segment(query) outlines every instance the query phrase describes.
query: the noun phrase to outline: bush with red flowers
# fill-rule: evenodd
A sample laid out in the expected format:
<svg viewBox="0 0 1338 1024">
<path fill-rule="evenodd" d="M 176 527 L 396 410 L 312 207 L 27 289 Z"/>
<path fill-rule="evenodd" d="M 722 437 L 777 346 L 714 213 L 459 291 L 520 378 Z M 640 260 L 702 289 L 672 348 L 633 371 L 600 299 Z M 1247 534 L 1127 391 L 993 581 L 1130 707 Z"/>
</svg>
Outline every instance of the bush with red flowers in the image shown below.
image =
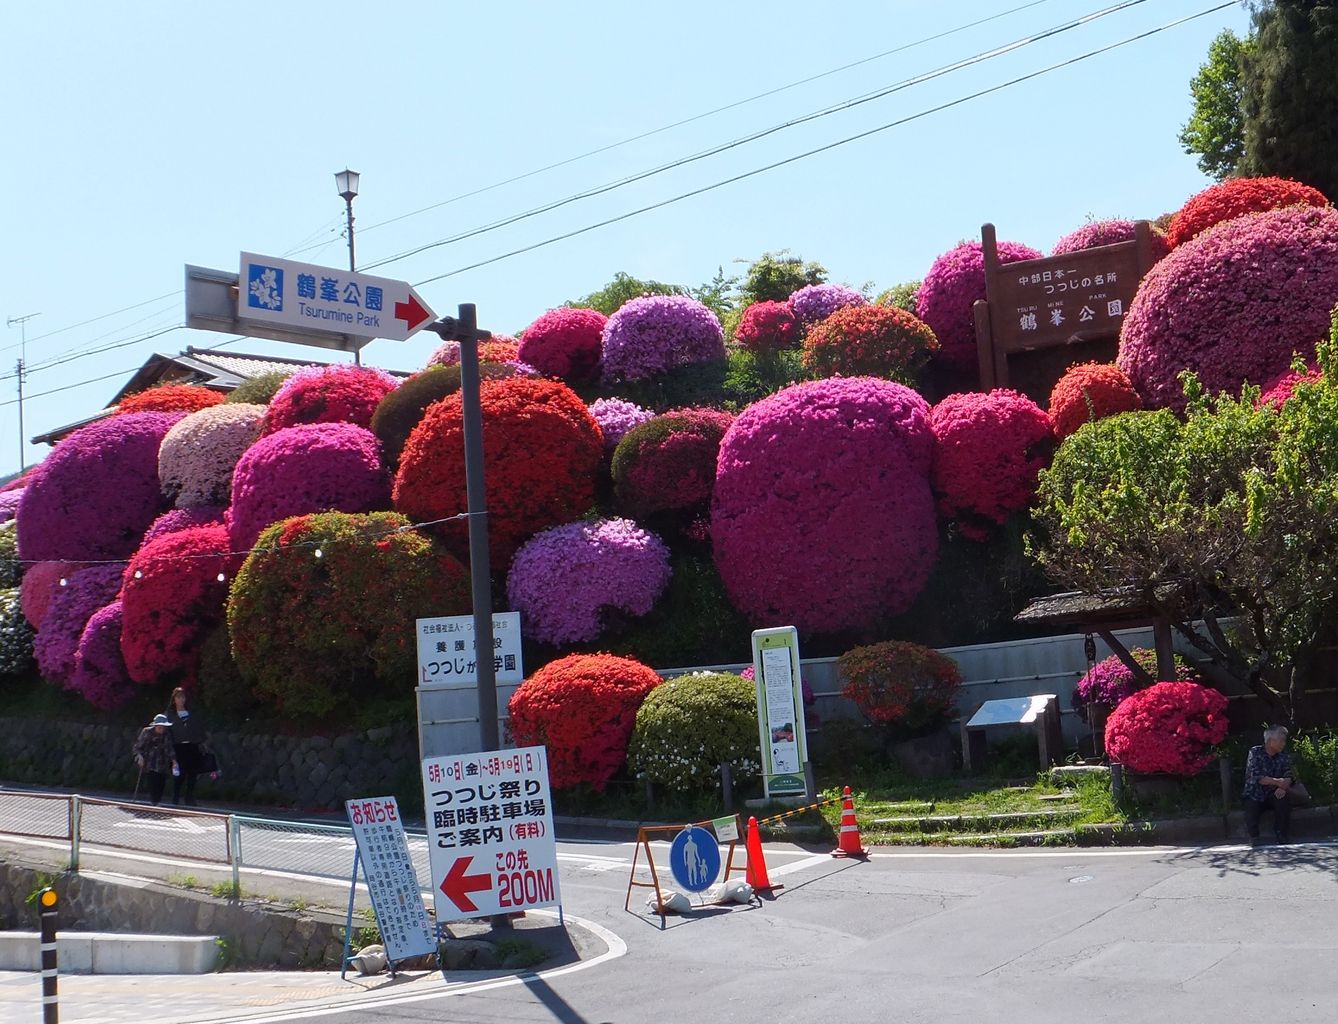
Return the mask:
<svg viewBox="0 0 1338 1024">
<path fill-rule="evenodd" d="M 874 305 L 854 305 L 841 308 L 809 329 L 803 344 L 803 360 L 806 368 L 819 376 L 844 376 L 867 375 L 892 379 L 910 385 L 939 345 L 931 329 L 921 320 L 899 308 Z"/>
<path fill-rule="evenodd" d="M 1262 388 L 1259 401 L 1259 405 L 1269 405 L 1278 410 L 1289 399 L 1297 386 L 1303 382 L 1312 382 L 1318 380 L 1323 376 L 1323 372 L 1317 364 L 1311 364 L 1304 373 L 1290 368 Z"/>
<path fill-rule="evenodd" d="M 584 655 L 574 654 L 550 663 L 524 681 L 509 700 L 510 731 L 517 746 L 547 745 L 551 785 L 559 790 L 585 784 L 600 792 L 624 766 L 637 712 L 647 695 L 662 682 L 656 671 L 633 659 L 603 654 Z"/>
<path fill-rule="evenodd" d="M 1203 769 L 1215 756 L 1212 748 L 1225 740 L 1228 732 L 1227 699 L 1218 691 L 1194 682 L 1159 682 L 1124 699 L 1111 714 L 1106 724 L 1105 746 L 1110 758 L 1140 773 L 1167 773 L 1177 775 L 1193 775 Z"/>
<path fill-rule="evenodd" d="M 31 564 L 25 569 L 20 585 L 21 607 L 25 619 L 35 629 L 42 622 L 61 579 L 66 578 L 84 567 L 82 563 L 50 561 Z"/>
<path fill-rule="evenodd" d="M 171 509 L 157 517 L 145 533 L 140 548 L 151 541 L 170 533 L 195 527 L 225 524 L 227 509 L 221 505 Z"/>
<path fill-rule="evenodd" d="M 733 421 L 732 414 L 712 409 L 685 409 L 662 414 L 634 428 L 623 437 L 614 451 L 611 466 L 615 497 L 619 506 L 634 518 L 644 518 L 667 512 L 689 513 L 706 509 L 714 486 L 717 460 L 721 440 Z"/>
<path fill-rule="evenodd" d="M 193 527 L 164 535 L 144 545 L 132 558 L 124 573 L 122 651 L 129 677 L 140 684 L 162 681 L 194 683 L 202 639 L 223 618 L 229 582 L 241 558 L 229 555 L 230 543 L 227 528 L 219 524 Z"/>
<path fill-rule="evenodd" d="M 1053 247 L 1051 255 L 1055 256 L 1107 245 L 1136 240 L 1136 226 L 1134 221 L 1125 219 L 1110 219 L 1090 222 L 1061 238 Z M 1154 262 L 1169 253 L 1171 247 L 1164 233 L 1154 227 L 1150 230 Z"/>
<path fill-rule="evenodd" d="M 927 403 L 903 385 L 871 378 L 835 378 L 793 385 L 747 408 L 722 439 L 712 506 L 711 536 L 716 563 L 732 602 L 756 624 L 789 623 L 808 633 L 870 628 L 883 617 L 903 613 L 923 589 L 936 559 L 938 538 L 929 475 L 933 443 Z"/>
<path fill-rule="evenodd" d="M 941 515 L 957 522 L 962 535 L 975 540 L 984 540 L 993 526 L 1003 524 L 1012 513 L 1026 507 L 1032 499 L 1040 471 L 1044 468 L 1053 449 L 1050 417 L 1027 397 L 1009 389 L 996 389 L 988 393 L 966 393 L 950 395 L 932 409 L 931 424 L 935 440 L 931 479 Z"/>
<path fill-rule="evenodd" d="M 74 671 L 67 685 L 95 707 L 105 711 L 112 711 L 126 704 L 133 696 L 136 689 L 127 672 L 121 650 L 123 607 L 119 599 L 94 612 L 81 635 L 76 653 Z"/>
<path fill-rule="evenodd" d="M 136 550 L 145 530 L 165 507 L 158 476 L 158 450 L 165 435 L 182 417 L 183 413 L 146 412 L 113 416 L 79 429 L 58 443 L 30 484 L 24 489 L 18 512 L 18 544 L 21 557 L 28 561 L 124 559 Z"/>
<path fill-rule="evenodd" d="M 934 649 L 907 642 L 888 641 L 849 650 L 837 660 L 838 673 L 844 681 L 843 696 L 853 701 L 865 717 L 875 725 L 891 727 L 901 734 L 922 735 L 945 724 L 953 708 L 962 677 L 956 661 Z"/>
<path fill-rule="evenodd" d="M 714 313 L 702 303 L 683 295 L 648 295 L 629 300 L 608 319 L 602 336 L 601 375 L 605 383 L 643 380 L 679 367 L 722 360 L 725 356 L 723 331 Z"/>
<path fill-rule="evenodd" d="M 234 550 L 248 550 L 267 526 L 293 515 L 330 510 L 357 513 L 385 509 L 389 504 L 389 480 L 380 462 L 379 444 L 372 432 L 350 423 L 316 423 L 290 427 L 264 437 L 244 453 L 235 468 L 228 522 Z"/>
<path fill-rule="evenodd" d="M 300 369 L 285 380 L 269 403 L 262 426 L 262 434 L 269 435 L 286 428 L 302 424 L 323 423 L 350 423 L 367 429 L 380 401 L 398 386 L 400 380 L 385 371 L 351 364 L 331 364 Z"/>
<path fill-rule="evenodd" d="M 1062 440 L 1072 434 L 1082 425 L 1114 414 L 1142 409 L 1142 401 L 1127 375 L 1116 365 L 1090 362 L 1071 366 L 1052 389 L 1049 399 L 1049 412 L 1055 437 Z"/>
<path fill-rule="evenodd" d="M 984 259 L 981 242 L 964 242 L 938 257 L 931 266 L 921 283 L 915 299 L 917 314 L 932 330 L 940 345 L 938 358 L 953 364 L 975 366 L 977 357 L 973 307 L 975 301 L 986 298 Z M 1005 264 L 1041 257 L 1041 253 L 1020 243 L 999 240 L 997 244 L 999 262 Z"/>
<path fill-rule="evenodd" d="M 1244 382 L 1266 384 L 1289 368 L 1295 352 L 1310 360 L 1317 342 L 1328 335 L 1331 309 L 1338 303 L 1338 209 L 1292 206 L 1236 218 L 1183 244 L 1153 268 L 1143 280 L 1124 320 L 1117 360 L 1149 407 L 1184 408 L 1184 395 L 1178 374 L 1191 369 L 1209 393 L 1226 391 L 1235 394 Z"/>
<path fill-rule="evenodd" d="M 335 512 L 293 517 L 266 530 L 233 581 L 227 604 L 227 621 L 237 667 L 259 695 L 272 701 L 286 715 L 322 718 L 338 711 L 349 714 L 377 696 L 411 696 L 416 678 L 416 618 L 463 614 L 470 608 L 468 574 L 462 565 L 422 534 L 412 531 L 405 517 L 388 511 L 356 515 Z"/>
<path fill-rule="evenodd" d="M 734 333 L 734 340 L 746 351 L 756 353 L 771 352 L 794 348 L 801 338 L 797 320 L 788 302 L 762 301 L 752 303 L 743 310 Z"/>
<path fill-rule="evenodd" d="M 434 364 L 408 378 L 397 388 L 383 398 L 372 418 L 370 428 L 381 442 L 383 463 L 392 471 L 397 466 L 408 436 L 421 420 L 429 406 L 460 390 L 461 372 L 459 365 L 444 366 Z M 501 380 L 517 376 L 522 372 L 517 366 L 499 363 L 481 363 L 479 369 L 480 380 Z"/>
<path fill-rule="evenodd" d="M 1249 214 L 1298 205 L 1314 207 L 1325 207 L 1329 200 L 1318 190 L 1297 181 L 1276 177 L 1228 179 L 1210 186 L 1189 199 L 1174 216 L 1169 231 L 1169 242 L 1172 247 L 1178 247 L 1217 224 Z"/>
<path fill-rule="evenodd" d="M 158 456 L 158 474 L 164 495 L 179 508 L 225 505 L 229 499 L 233 471 L 242 454 L 258 439 L 266 410 L 262 405 L 236 403 L 216 406 L 188 415 L 173 427 L 162 440 Z"/>
<path fill-rule="evenodd" d="M 519 344 L 516 339 L 508 335 L 496 334 L 478 344 L 478 358 L 480 363 L 510 363 L 518 360 Z M 429 358 L 424 368 L 435 366 L 458 366 L 461 358 L 459 341 L 447 340 L 442 342 Z"/>
<path fill-rule="evenodd" d="M 40 623 L 34 645 L 34 651 L 41 674 L 49 681 L 66 683 L 74 670 L 77 647 L 88 620 L 96 611 L 116 598 L 121 586 L 122 565 L 117 564 L 95 566 L 72 573 L 56 586 L 47 610 Z"/>
<path fill-rule="evenodd" d="M 561 307 L 545 312 L 523 331 L 516 358 L 534 367 L 545 375 L 558 377 L 570 381 L 583 382 L 598 379 L 602 344 L 602 334 L 608 318 L 594 309 Z"/>
<path fill-rule="evenodd" d="M 115 415 L 121 415 L 146 412 L 193 413 L 222 403 L 225 396 L 221 393 L 199 385 L 181 384 L 166 384 L 144 390 L 123 398 L 116 407 Z"/>
<path fill-rule="evenodd" d="M 504 573 L 517 546 L 542 528 L 579 519 L 593 503 L 596 474 L 603 454 L 603 440 L 595 420 L 576 394 L 559 381 L 515 378 L 482 383 L 480 399 L 484 424 L 483 437 L 492 564 L 495 571 Z M 467 508 L 463 447 L 461 398 L 457 393 L 431 406 L 406 443 L 394 485 L 395 508 L 419 523 L 464 513 Z M 467 528 L 462 520 L 436 527 L 450 547 L 463 555 L 467 548 Z"/>
</svg>

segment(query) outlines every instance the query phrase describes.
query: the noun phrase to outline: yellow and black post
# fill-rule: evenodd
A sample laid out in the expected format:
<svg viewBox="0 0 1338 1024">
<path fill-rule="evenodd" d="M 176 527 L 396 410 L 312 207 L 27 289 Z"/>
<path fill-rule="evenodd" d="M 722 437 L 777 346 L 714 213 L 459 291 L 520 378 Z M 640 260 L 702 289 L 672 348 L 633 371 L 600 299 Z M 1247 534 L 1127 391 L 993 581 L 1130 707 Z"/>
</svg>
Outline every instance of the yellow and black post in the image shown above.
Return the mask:
<svg viewBox="0 0 1338 1024">
<path fill-rule="evenodd" d="M 42 984 L 43 1024 L 58 1024 L 57 979 L 57 947 L 56 924 L 58 895 L 51 887 L 41 889 L 38 895 L 40 922 L 40 957 Z"/>
</svg>

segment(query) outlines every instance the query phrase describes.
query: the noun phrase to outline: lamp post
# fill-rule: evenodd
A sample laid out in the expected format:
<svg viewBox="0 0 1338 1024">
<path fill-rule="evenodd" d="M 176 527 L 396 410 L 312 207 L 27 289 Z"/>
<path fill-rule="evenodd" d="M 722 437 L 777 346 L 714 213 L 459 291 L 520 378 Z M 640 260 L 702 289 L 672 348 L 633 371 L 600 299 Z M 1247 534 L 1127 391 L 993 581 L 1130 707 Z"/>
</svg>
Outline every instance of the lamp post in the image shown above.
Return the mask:
<svg viewBox="0 0 1338 1024">
<path fill-rule="evenodd" d="M 349 272 L 356 272 L 354 234 L 353 199 L 357 196 L 360 176 L 358 172 L 347 169 L 335 174 L 339 195 L 345 200 L 346 206 L 348 250 L 349 254 Z M 355 364 L 360 365 L 360 350 L 355 350 Z"/>
</svg>

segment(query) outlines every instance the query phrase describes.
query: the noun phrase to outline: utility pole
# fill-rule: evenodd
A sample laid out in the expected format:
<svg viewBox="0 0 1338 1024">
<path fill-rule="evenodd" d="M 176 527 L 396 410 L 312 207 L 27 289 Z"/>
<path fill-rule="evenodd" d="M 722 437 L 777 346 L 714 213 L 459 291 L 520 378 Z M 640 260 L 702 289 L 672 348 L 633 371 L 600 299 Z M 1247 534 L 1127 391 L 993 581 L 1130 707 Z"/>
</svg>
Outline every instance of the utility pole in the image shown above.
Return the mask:
<svg viewBox="0 0 1338 1024">
<path fill-rule="evenodd" d="M 23 409 L 24 398 L 23 391 L 26 369 L 26 322 L 41 313 L 34 313 L 6 320 L 7 327 L 19 326 L 21 334 L 20 356 L 16 365 L 20 462 L 20 471 L 26 470 L 26 444 Z"/>
</svg>

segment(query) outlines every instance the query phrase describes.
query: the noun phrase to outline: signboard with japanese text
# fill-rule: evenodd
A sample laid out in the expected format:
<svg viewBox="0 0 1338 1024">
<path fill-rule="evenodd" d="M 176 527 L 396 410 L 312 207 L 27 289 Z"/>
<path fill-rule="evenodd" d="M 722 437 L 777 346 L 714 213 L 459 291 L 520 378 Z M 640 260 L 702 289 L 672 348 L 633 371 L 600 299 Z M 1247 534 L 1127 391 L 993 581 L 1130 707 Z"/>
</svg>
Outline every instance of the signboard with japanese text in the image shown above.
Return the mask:
<svg viewBox="0 0 1338 1024">
<path fill-rule="evenodd" d="M 418 685 L 425 688 L 458 686 L 473 687 L 477 682 L 477 667 L 474 637 L 474 620 L 472 615 L 416 619 L 419 672 Z M 493 614 L 493 659 L 496 682 L 500 684 L 519 684 L 523 679 L 520 612 L 502 612 Z"/>
<path fill-rule="evenodd" d="M 407 282 L 244 252 L 241 256 L 237 301 L 237 319 L 285 327 L 326 330 L 344 335 L 402 341 L 416 333 L 435 317 L 432 311 Z"/>
<path fill-rule="evenodd" d="M 556 848 L 545 746 L 509 750 L 427 758 L 422 762 L 426 819 L 433 890 L 438 921 L 506 914 L 560 904 Z"/>
<path fill-rule="evenodd" d="M 758 706 L 759 734 L 765 796 L 804 794 L 807 790 L 805 764 L 807 757 L 797 631 L 793 626 L 753 631 L 754 675 Z"/>
<path fill-rule="evenodd" d="M 393 796 L 346 800 L 346 808 L 371 900 L 388 958 L 392 963 L 412 957 L 436 952 L 437 944 L 423 903 L 422 894 L 408 847 L 396 800 Z"/>
</svg>

